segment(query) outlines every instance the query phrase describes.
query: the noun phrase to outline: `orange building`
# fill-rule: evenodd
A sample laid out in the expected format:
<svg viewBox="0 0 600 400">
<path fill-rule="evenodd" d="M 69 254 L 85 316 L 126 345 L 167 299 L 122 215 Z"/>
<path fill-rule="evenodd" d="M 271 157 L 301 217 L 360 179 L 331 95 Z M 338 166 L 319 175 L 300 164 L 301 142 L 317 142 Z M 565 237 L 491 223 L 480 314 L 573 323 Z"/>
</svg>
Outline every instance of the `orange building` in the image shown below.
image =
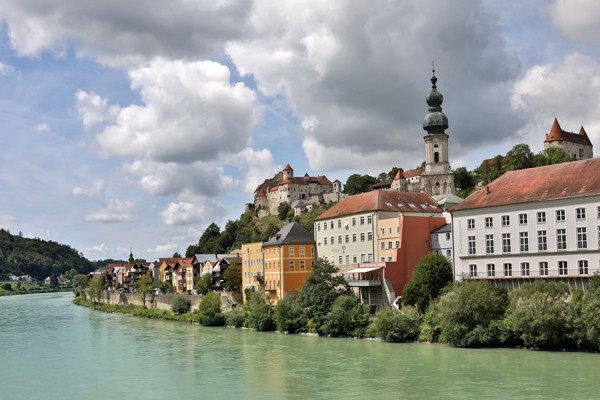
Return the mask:
<svg viewBox="0 0 600 400">
<path fill-rule="evenodd" d="M 266 242 L 262 246 L 263 251 L 264 281 L 265 291 L 271 302 L 275 303 L 286 296 L 296 296 L 311 273 L 313 264 L 316 260 L 316 243 L 310 232 L 298 223 L 290 223 L 284 227 Z"/>
</svg>

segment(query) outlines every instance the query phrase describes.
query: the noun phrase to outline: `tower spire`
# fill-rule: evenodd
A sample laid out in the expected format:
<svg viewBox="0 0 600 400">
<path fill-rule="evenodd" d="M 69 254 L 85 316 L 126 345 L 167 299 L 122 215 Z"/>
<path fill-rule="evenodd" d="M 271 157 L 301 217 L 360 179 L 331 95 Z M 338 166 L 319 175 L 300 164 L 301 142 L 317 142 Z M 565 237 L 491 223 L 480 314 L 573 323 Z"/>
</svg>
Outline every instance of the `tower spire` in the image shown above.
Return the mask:
<svg viewBox="0 0 600 400">
<path fill-rule="evenodd" d="M 426 101 L 428 105 L 428 112 L 425 117 L 423 123 L 423 129 L 427 131 L 430 134 L 446 133 L 444 132 L 448 127 L 448 120 L 446 116 L 442 111 L 443 96 L 437 89 L 437 81 L 438 79 L 435 75 L 435 65 L 432 61 L 432 75 L 431 79 L 432 87 L 430 92 L 426 97 Z"/>
</svg>

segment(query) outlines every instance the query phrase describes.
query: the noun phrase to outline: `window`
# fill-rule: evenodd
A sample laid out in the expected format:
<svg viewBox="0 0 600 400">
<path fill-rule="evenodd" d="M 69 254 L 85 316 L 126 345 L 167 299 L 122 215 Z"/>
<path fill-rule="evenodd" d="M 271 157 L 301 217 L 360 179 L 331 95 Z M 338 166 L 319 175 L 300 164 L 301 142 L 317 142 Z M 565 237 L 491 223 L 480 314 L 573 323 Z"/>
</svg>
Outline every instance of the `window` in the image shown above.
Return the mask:
<svg viewBox="0 0 600 400">
<path fill-rule="evenodd" d="M 530 276 L 530 270 L 529 263 L 527 262 L 522 262 L 521 265 L 521 275 L 524 276 Z"/>
<path fill-rule="evenodd" d="M 321 226 L 320 223 L 317 223 L 317 231 L 320 231 L 321 230 Z"/>
<path fill-rule="evenodd" d="M 372 262 L 373 260 L 373 255 L 372 253 L 368 253 L 368 262 Z"/>
<path fill-rule="evenodd" d="M 469 265 L 469 276 L 472 278 L 476 278 L 477 276 L 477 265 L 473 264 Z"/>
<path fill-rule="evenodd" d="M 294 270 L 295 266 L 295 262 L 294 261 L 290 261 L 289 264 L 289 268 L 290 270 Z"/>
<path fill-rule="evenodd" d="M 506 253 L 510 253 L 511 251 L 511 242 L 510 233 L 504 233 L 502 234 L 502 238 L 503 252 Z"/>
<path fill-rule="evenodd" d="M 526 225 L 528 223 L 527 214 L 526 214 L 522 213 L 524 214 L 519 214 L 519 224 L 522 225 Z"/>
<path fill-rule="evenodd" d="M 342 223 L 340 219 L 338 219 L 337 222 L 337 227 L 340 228 L 342 227 Z"/>
<path fill-rule="evenodd" d="M 360 219 L 360 225 L 364 225 L 365 221 L 365 217 L 363 216 L 361 216 Z"/>
<path fill-rule="evenodd" d="M 333 229 L 334 229 L 334 221 L 331 221 L 330 224 L 330 228 Z"/>
<path fill-rule="evenodd" d="M 495 277 L 495 265 L 493 264 L 487 264 L 487 276 L 490 277 Z"/>
<path fill-rule="evenodd" d="M 485 235 L 486 247 L 486 253 L 489 254 L 493 254 L 494 252 L 494 241 L 492 233 L 487 235 Z"/>
<path fill-rule="evenodd" d="M 564 250 L 567 248 L 566 237 L 566 229 L 557 229 L 557 249 L 560 250 Z"/>
<path fill-rule="evenodd" d="M 450 240 L 451 236 L 450 233 L 446 233 L 445 237 L 447 241 Z"/>
<path fill-rule="evenodd" d="M 367 235 L 367 239 L 368 241 L 372 241 L 373 237 L 373 236 L 372 232 L 368 232 Z"/>
<path fill-rule="evenodd" d="M 353 263 L 357 263 L 357 256 L 355 255 L 353 255 Z"/>
<path fill-rule="evenodd" d="M 391 256 L 389 256 L 387 261 L 390 262 L 392 262 L 393 261 Z"/>
<path fill-rule="evenodd" d="M 340 234 L 338 237 L 338 244 L 342 244 L 343 240 L 342 242 L 342 237 Z"/>
<path fill-rule="evenodd" d="M 381 262 L 385 262 L 385 257 L 381 257 Z"/>
<path fill-rule="evenodd" d="M 545 230 L 541 230 L 539 231 L 538 232 L 538 250 L 541 251 L 546 251 L 547 249 L 547 239 L 546 232 Z"/>
<path fill-rule="evenodd" d="M 360 241 L 363 242 L 365 241 L 365 233 L 363 232 L 364 233 L 360 233 Z"/>
<path fill-rule="evenodd" d="M 600 206 L 597 206 L 597 218 L 600 218 Z"/>
<path fill-rule="evenodd" d="M 485 227 L 488 228 L 492 228 L 493 226 L 493 221 L 492 217 L 485 217 Z"/>
<path fill-rule="evenodd" d="M 356 218 L 352 218 L 352 226 L 356 226 Z"/>
<path fill-rule="evenodd" d="M 325 237 L 323 238 L 324 242 L 324 245 L 327 245 L 328 244 L 327 239 L 327 237 Z"/>
<path fill-rule="evenodd" d="M 523 252 L 527 252 L 529 251 L 528 240 L 528 232 L 521 232 L 519 233 L 520 239 L 520 251 Z"/>
<path fill-rule="evenodd" d="M 473 255 L 476 254 L 476 247 L 475 236 L 469 236 L 468 239 L 468 253 L 469 255 Z"/>
<path fill-rule="evenodd" d="M 293 247 L 289 247 L 288 251 L 290 256 L 294 256 L 295 254 L 295 249 Z"/>
<path fill-rule="evenodd" d="M 326 230 L 327 230 L 327 226 L 328 226 L 326 222 L 323 224 L 323 229 Z"/>
<path fill-rule="evenodd" d="M 510 226 L 510 216 L 508 215 L 503 215 L 501 218 L 501 222 L 503 227 Z"/>
<path fill-rule="evenodd" d="M 563 276 L 566 275 L 567 275 L 568 270 L 567 265 L 567 261 L 559 261 L 558 264 L 559 275 Z"/>
<path fill-rule="evenodd" d="M 363 254 L 361 254 L 360 258 L 362 263 L 364 263 L 366 259 L 365 256 L 364 252 Z"/>
<path fill-rule="evenodd" d="M 582 220 L 586 219 L 586 212 L 585 208 L 576 208 L 576 219 L 578 220 Z"/>
<path fill-rule="evenodd" d="M 345 235 L 345 243 L 349 243 L 349 235 Z"/>
<path fill-rule="evenodd" d="M 315 248 L 313 247 L 311 247 L 311 255 L 314 255 L 315 251 Z"/>
<path fill-rule="evenodd" d="M 504 276 L 507 277 L 511 277 L 512 275 L 512 264 L 510 263 L 505 263 L 503 264 Z"/>
<path fill-rule="evenodd" d="M 385 243 L 383 240 L 381 243 L 381 248 L 382 250 L 385 249 Z"/>
<path fill-rule="evenodd" d="M 546 213 L 543 211 L 537 213 L 537 222 L 540 223 L 546 223 Z"/>
<path fill-rule="evenodd" d="M 579 274 L 582 275 L 588 275 L 589 271 L 588 266 L 588 261 L 586 260 L 579 260 L 578 263 Z"/>
<path fill-rule="evenodd" d="M 446 256 L 449 260 L 450 259 L 452 258 L 452 254 L 451 250 L 446 250 Z"/>
<path fill-rule="evenodd" d="M 561 210 L 556 210 L 556 221 L 565 221 L 566 217 L 565 216 L 565 210 Z"/>
<path fill-rule="evenodd" d="M 470 229 L 475 229 L 475 220 L 473 219 L 468 219 L 467 222 L 467 228 Z"/>
<path fill-rule="evenodd" d="M 388 241 L 388 249 L 392 249 L 392 241 Z"/>
<path fill-rule="evenodd" d="M 371 224 L 372 222 L 372 216 L 370 215 L 368 216 L 367 217 L 367 224 Z"/>
<path fill-rule="evenodd" d="M 299 250 L 299 254 L 302 256 L 304 256 L 305 252 L 305 248 L 304 247 L 300 247 Z"/>
<path fill-rule="evenodd" d="M 352 234 L 352 242 L 356 242 L 357 240 L 357 236 L 356 234 Z"/>
<path fill-rule="evenodd" d="M 581 227 L 577 228 L 577 248 L 580 249 L 586 249 L 587 247 L 587 228 L 585 227 Z"/>
<path fill-rule="evenodd" d="M 395 247 L 398 248 L 399 248 L 399 241 L 396 241 L 395 243 Z"/>
<path fill-rule="evenodd" d="M 346 264 L 348 264 L 350 263 L 350 256 L 348 255 L 346 255 L 346 260 L 345 258 Z"/>
<path fill-rule="evenodd" d="M 540 261 L 542 262 L 539 262 L 539 270 L 540 276 L 547 276 L 548 274 L 548 263 L 544 261 Z"/>
</svg>

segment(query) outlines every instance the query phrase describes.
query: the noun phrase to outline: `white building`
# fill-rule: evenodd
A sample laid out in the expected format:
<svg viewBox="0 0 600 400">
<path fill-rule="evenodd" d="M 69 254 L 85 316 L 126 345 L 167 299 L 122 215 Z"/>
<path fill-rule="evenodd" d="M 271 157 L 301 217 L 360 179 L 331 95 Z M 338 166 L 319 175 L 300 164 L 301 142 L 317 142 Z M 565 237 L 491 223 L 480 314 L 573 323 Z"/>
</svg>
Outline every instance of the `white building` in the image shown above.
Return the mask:
<svg viewBox="0 0 600 400">
<path fill-rule="evenodd" d="M 508 288 L 517 287 L 534 279 L 564 280 L 572 287 L 584 288 L 590 276 L 600 272 L 600 159 L 596 158 L 510 172 L 503 175 L 449 210 L 452 215 L 455 277 L 459 279 L 466 276 L 476 279 L 487 279 Z"/>
<path fill-rule="evenodd" d="M 452 245 L 453 247 L 452 238 L 452 224 L 446 224 L 436 229 L 431 233 L 432 245 L 432 252 L 438 254 L 442 255 L 446 257 L 452 262 Z"/>
</svg>

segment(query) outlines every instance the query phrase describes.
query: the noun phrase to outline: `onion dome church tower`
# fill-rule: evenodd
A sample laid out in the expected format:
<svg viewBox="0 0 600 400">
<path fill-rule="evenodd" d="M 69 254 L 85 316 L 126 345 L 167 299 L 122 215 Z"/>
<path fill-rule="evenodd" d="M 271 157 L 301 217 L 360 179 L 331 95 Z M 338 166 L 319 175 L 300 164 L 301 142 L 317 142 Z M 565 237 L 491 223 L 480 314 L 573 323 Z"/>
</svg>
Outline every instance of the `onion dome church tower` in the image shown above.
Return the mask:
<svg viewBox="0 0 600 400">
<path fill-rule="evenodd" d="M 454 177 L 448 159 L 448 134 L 444 133 L 448 126 L 448 120 L 446 115 L 442 111 L 443 96 L 437 89 L 437 79 L 434 68 L 431 80 L 432 84 L 432 88 L 430 92 L 426 97 L 426 101 L 429 107 L 423 122 L 423 129 L 428 133 L 424 136 L 425 146 L 425 168 L 421 176 L 421 191 L 427 193 L 432 196 L 454 194 L 455 192 Z"/>
</svg>

